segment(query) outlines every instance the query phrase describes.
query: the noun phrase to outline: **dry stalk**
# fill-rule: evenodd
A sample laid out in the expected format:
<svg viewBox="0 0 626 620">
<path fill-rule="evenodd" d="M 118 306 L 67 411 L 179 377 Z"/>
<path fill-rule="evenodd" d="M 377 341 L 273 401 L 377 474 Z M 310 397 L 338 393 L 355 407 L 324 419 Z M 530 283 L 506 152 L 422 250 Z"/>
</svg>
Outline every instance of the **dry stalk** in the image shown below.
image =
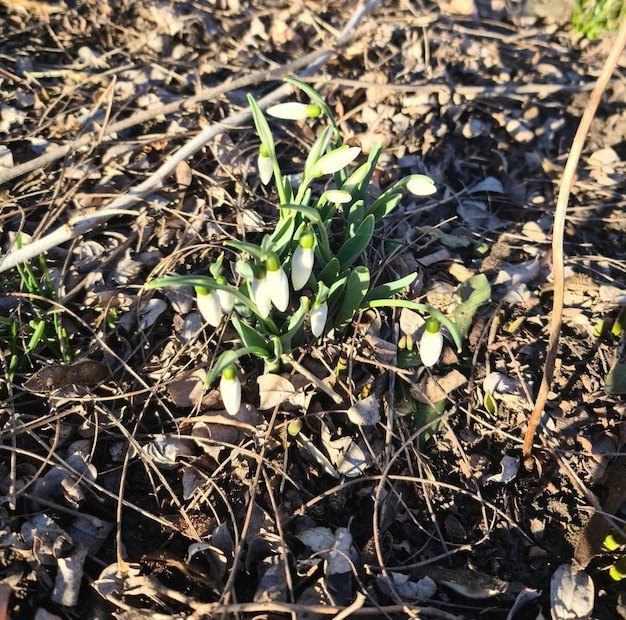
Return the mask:
<svg viewBox="0 0 626 620">
<path fill-rule="evenodd" d="M 529 419 L 523 446 L 523 455 L 525 467 L 530 470 L 534 467 L 531 456 L 533 440 L 547 401 L 552 381 L 558 348 L 564 301 L 564 257 L 563 246 L 566 211 L 578 164 L 587 135 L 603 94 L 616 67 L 619 58 L 626 44 L 626 20 L 621 26 L 612 49 L 607 58 L 585 109 L 573 140 L 571 149 L 565 166 L 557 200 L 554 218 L 552 248 L 554 291 L 550 334 L 543 375 L 536 401 Z"/>
</svg>

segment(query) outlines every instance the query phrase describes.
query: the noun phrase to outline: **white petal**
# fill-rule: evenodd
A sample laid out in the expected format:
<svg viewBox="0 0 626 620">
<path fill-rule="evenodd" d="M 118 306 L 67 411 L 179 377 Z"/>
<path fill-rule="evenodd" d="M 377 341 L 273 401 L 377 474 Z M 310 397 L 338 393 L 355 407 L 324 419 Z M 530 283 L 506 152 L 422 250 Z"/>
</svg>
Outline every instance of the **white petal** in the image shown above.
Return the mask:
<svg viewBox="0 0 626 620">
<path fill-rule="evenodd" d="M 286 120 L 301 120 L 310 116 L 309 111 L 310 107 L 306 104 L 298 102 L 287 102 L 271 106 L 267 109 L 267 113 L 271 116 Z"/>
<path fill-rule="evenodd" d="M 272 303 L 280 312 L 285 312 L 289 304 L 289 285 L 287 277 L 283 269 L 281 268 L 274 271 L 266 270 L 266 287 Z"/>
<path fill-rule="evenodd" d="M 220 325 L 222 317 L 222 310 L 220 304 L 219 298 L 215 291 L 209 291 L 208 293 L 204 294 L 197 293 L 197 305 L 200 312 L 205 321 L 214 327 L 218 327 Z"/>
<path fill-rule="evenodd" d="M 347 191 L 335 189 L 324 192 L 323 197 L 329 202 L 335 204 L 346 204 L 352 200 L 352 195 Z"/>
<path fill-rule="evenodd" d="M 235 298 L 233 294 L 227 291 L 217 289 L 217 293 L 222 311 L 224 313 L 229 313 L 233 309 L 235 302 Z"/>
<path fill-rule="evenodd" d="M 314 306 L 311 311 L 310 318 L 311 331 L 316 338 L 320 336 L 323 333 L 325 325 L 327 319 L 328 309 L 327 303 L 323 303 L 322 305 L 318 306 Z"/>
<path fill-rule="evenodd" d="M 327 174 L 332 174 L 344 168 L 349 164 L 360 154 L 361 150 L 359 147 L 353 147 L 343 146 L 321 157 L 312 167 L 310 176 L 315 177 Z"/>
<path fill-rule="evenodd" d="M 300 291 L 307 283 L 311 274 L 314 263 L 314 252 L 312 248 L 304 249 L 299 244 L 293 254 L 291 265 L 291 278 L 294 291 Z"/>
<path fill-rule="evenodd" d="M 273 174 L 273 168 L 272 159 L 259 154 L 257 161 L 261 182 L 266 185 L 271 181 Z"/>
<path fill-rule="evenodd" d="M 427 196 L 436 193 L 437 189 L 433 180 L 425 175 L 416 175 L 407 182 L 406 187 L 409 191 L 415 195 L 422 196 Z"/>
<path fill-rule="evenodd" d="M 267 318 L 269 316 L 271 309 L 271 298 L 270 296 L 266 278 L 260 279 L 255 278 L 251 285 L 255 303 L 259 311 L 259 313 L 263 318 Z"/>
<path fill-rule="evenodd" d="M 441 332 L 433 333 L 425 330 L 419 342 L 419 352 L 422 363 L 424 366 L 429 367 L 434 366 L 438 361 L 442 351 L 443 345 L 443 336 Z"/>
<path fill-rule="evenodd" d="M 220 392 L 226 411 L 231 415 L 236 415 L 239 411 L 241 404 L 241 384 L 238 377 L 232 379 L 228 379 L 222 376 L 220 383 Z"/>
</svg>

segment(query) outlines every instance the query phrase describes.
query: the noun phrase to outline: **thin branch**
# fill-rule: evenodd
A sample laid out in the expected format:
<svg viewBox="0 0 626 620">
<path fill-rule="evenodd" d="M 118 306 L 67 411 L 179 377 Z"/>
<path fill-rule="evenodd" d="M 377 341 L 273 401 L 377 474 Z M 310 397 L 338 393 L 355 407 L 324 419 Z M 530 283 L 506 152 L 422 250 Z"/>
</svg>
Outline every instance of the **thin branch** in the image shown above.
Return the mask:
<svg viewBox="0 0 626 620">
<path fill-rule="evenodd" d="M 553 230 L 552 250 L 554 290 L 549 342 L 546 357 L 543 376 L 533 411 L 530 416 L 523 446 L 523 457 L 526 468 L 530 470 L 534 467 L 531 455 L 533 440 L 547 401 L 553 376 L 558 349 L 559 339 L 564 303 L 564 259 L 563 246 L 566 211 L 578 164 L 587 135 L 603 94 L 615 69 L 619 58 L 626 44 L 626 20 L 623 21 L 611 51 L 607 58 L 581 119 L 564 170 L 555 211 Z"/>
<path fill-rule="evenodd" d="M 161 165 L 151 176 L 133 188 L 126 194 L 114 200 L 91 217 L 75 218 L 39 239 L 19 249 L 8 252 L 0 262 L 0 273 L 12 268 L 70 240 L 94 229 L 120 213 L 137 215 L 136 206 L 143 198 L 161 188 L 165 180 L 175 169 L 178 164 L 192 156 L 217 136 L 231 128 L 245 124 L 251 117 L 250 112 L 246 110 L 226 118 L 220 123 L 207 126 L 198 134 Z M 308 77 L 329 61 L 336 49 L 348 43 L 354 36 L 354 31 L 362 18 L 378 4 L 381 0 L 372 0 L 358 6 L 353 15 L 337 38 L 333 49 L 316 51 L 306 57 L 308 66 L 297 77 Z M 0 173 L 0 183 L 35 169 L 62 157 L 70 151 L 90 143 L 93 139 L 93 135 L 88 135 L 47 155 L 52 160 L 39 158 L 9 171 L 13 173 L 19 169 L 20 173 L 9 176 L 5 173 Z M 292 91 L 291 84 L 283 84 L 257 102 L 262 109 L 289 95 Z M 273 78 L 287 75 L 293 71 L 295 63 L 290 63 L 271 72 Z M 235 80 L 228 85 L 228 90 L 242 86 Z M 119 122 L 110 127 L 108 131 L 121 131 Z M 175 107 L 176 111 L 181 104 L 177 102 Z M 253 81 L 259 81 L 258 73 Z"/>
</svg>

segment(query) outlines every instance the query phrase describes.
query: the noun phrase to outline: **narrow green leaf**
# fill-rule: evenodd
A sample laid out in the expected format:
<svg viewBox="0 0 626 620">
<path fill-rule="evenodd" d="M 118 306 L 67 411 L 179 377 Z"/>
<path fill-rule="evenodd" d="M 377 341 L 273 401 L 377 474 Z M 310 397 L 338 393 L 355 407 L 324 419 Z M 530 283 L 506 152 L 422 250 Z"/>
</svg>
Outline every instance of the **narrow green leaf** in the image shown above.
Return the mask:
<svg viewBox="0 0 626 620">
<path fill-rule="evenodd" d="M 626 364 L 622 363 L 618 363 L 610 370 L 606 377 L 605 382 L 604 389 L 607 394 L 610 395 L 626 394 Z"/>
<path fill-rule="evenodd" d="M 367 302 L 374 299 L 381 299 L 392 298 L 395 294 L 402 293 L 407 287 L 411 285 L 417 276 L 417 273 L 412 273 L 396 281 L 379 285 L 369 290 L 363 301 Z"/>
<path fill-rule="evenodd" d="M 491 288 L 487 278 L 484 274 L 479 274 L 468 279 L 459 286 L 456 294 L 460 301 L 452 313 L 455 319 L 455 323 L 459 332 L 463 338 L 466 338 L 469 332 L 473 318 L 479 307 L 489 301 L 491 294 Z"/>
<path fill-rule="evenodd" d="M 336 256 L 340 264 L 340 269 L 342 270 L 348 267 L 365 251 L 371 240 L 374 231 L 375 223 L 375 218 L 371 215 L 365 218 L 357 230 L 354 236 L 346 241 L 338 252 Z"/>
<path fill-rule="evenodd" d="M 370 280 L 369 270 L 366 267 L 360 266 L 351 271 L 347 281 L 342 304 L 338 312 L 334 317 L 333 321 L 335 325 L 341 325 L 351 320 L 359 308 L 369 288 Z"/>
</svg>

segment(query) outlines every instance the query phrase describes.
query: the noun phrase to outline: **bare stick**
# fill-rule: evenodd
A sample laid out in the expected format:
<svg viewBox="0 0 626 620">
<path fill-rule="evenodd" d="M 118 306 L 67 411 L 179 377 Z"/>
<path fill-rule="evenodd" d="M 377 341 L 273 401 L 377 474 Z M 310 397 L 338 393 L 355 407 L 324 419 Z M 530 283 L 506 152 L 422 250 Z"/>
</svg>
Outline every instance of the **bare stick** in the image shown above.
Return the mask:
<svg viewBox="0 0 626 620">
<path fill-rule="evenodd" d="M 190 157 L 217 136 L 232 127 L 242 125 L 251 119 L 250 111 L 246 110 L 228 117 L 220 124 L 209 125 L 205 128 L 167 160 L 148 178 L 133 188 L 126 194 L 114 200 L 91 217 L 78 218 L 70 221 L 39 239 L 19 249 L 11 251 L 0 261 L 0 273 L 12 268 L 17 264 L 27 261 L 57 246 L 94 229 L 119 213 L 137 214 L 135 207 L 140 200 L 161 188 L 165 180 L 175 169 L 178 164 Z M 381 0 L 371 0 L 367 3 L 360 4 L 336 40 L 336 47 L 344 45 L 351 40 L 354 30 L 362 18 L 378 4 Z M 314 73 L 332 57 L 334 50 L 314 52 L 308 60 L 314 59 L 298 77 L 306 77 Z M 289 95 L 292 91 L 292 85 L 284 84 L 258 101 L 260 107 L 264 108 Z M 57 158 L 62 157 L 73 147 L 80 146 L 80 140 L 67 147 L 60 147 L 63 151 Z M 87 137 L 88 142 L 93 138 Z M 283 75 L 289 74 L 286 70 Z M 0 175 L 0 184 L 3 179 Z"/>
<path fill-rule="evenodd" d="M 531 455 L 533 440 L 547 401 L 553 375 L 558 348 L 564 301 L 564 266 L 563 245 L 566 211 L 578 164 L 586 138 L 602 96 L 626 43 L 626 20 L 624 20 L 617 35 L 615 43 L 605 62 L 601 73 L 592 92 L 587 106 L 584 111 L 578 128 L 572 143 L 572 147 L 565 166 L 556 205 L 553 229 L 552 249 L 554 289 L 553 304 L 549 341 L 542 380 L 534 407 L 529 419 L 523 447 L 524 464 L 529 471 L 533 466 Z"/>
</svg>

